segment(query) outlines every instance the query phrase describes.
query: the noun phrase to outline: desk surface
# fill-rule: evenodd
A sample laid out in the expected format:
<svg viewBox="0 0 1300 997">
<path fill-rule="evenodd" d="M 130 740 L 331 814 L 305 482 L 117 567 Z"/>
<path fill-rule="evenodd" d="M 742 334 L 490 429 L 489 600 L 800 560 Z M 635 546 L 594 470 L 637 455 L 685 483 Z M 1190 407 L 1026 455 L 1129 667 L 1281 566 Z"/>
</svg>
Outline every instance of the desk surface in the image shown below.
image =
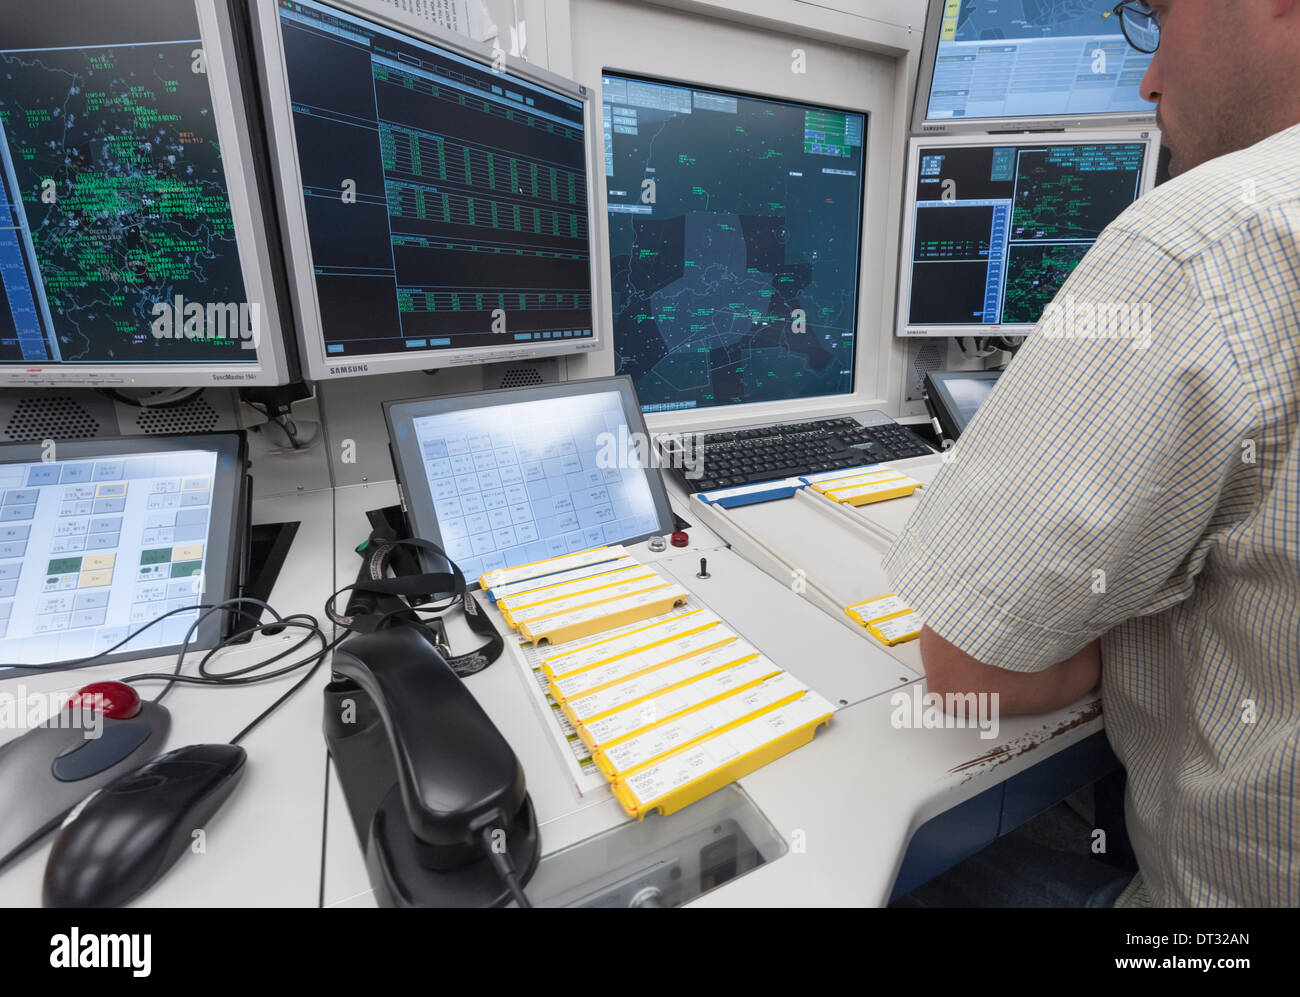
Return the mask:
<svg viewBox="0 0 1300 997">
<path fill-rule="evenodd" d="M 920 824 L 1101 729 L 1092 697 L 1050 716 L 1004 719 L 994 739 L 975 729 L 922 730 L 897 727 L 895 694 L 923 691 L 923 681 L 911 667 L 793 591 L 778 571 L 765 572 L 729 549 L 678 494 L 677 510 L 692 522 L 690 549 L 651 554 L 642 544 L 634 553 L 676 577 L 703 604 L 719 612 L 764 653 L 836 704 L 839 712 L 811 743 L 745 777 L 740 784 L 780 834 L 802 846 L 694 901 L 701 906 L 866 905 L 886 903 L 908 843 Z M 323 668 L 315 680 L 246 740 L 250 764 L 242 785 L 208 830 L 206 854 L 188 854 L 138 905 L 158 906 L 370 906 L 374 903 L 358 843 L 320 734 Z M 540 822 L 544 853 L 550 853 L 629 820 L 605 787 L 579 794 L 527 684 L 517 648 L 509 645 L 497 664 L 466 681 L 521 759 Z M 329 591 L 353 582 L 357 561 L 353 548 L 366 531 L 364 512 L 396 500 L 392 481 L 257 501 L 255 522 L 303 521 L 270 601 L 281 613 L 310 612 L 318 618 Z M 215 689 L 175 688 L 167 700 L 174 721 L 169 746 L 228 739 L 298 678 L 290 676 L 255 686 Z M 49 838 L 0 873 L 0 905 L 37 905 Z M 74 690 L 88 682 L 141 670 L 137 662 L 23 679 L 30 691 Z M 222 655 L 225 668 L 257 660 L 291 637 L 263 638 Z M 450 627 L 453 649 L 472 647 L 478 640 L 457 620 Z M 709 557 L 710 580 L 696 579 L 700 555 Z M 163 671 L 171 662 L 152 660 Z"/>
<path fill-rule="evenodd" d="M 794 850 L 694 901 L 707 906 L 876 905 L 886 903 L 912 833 L 925 821 L 1101 729 L 1091 698 L 1050 716 L 1005 719 L 993 739 L 974 729 L 919 730 L 895 727 L 895 692 L 924 691 L 921 677 L 864 636 L 831 621 L 824 611 L 728 549 L 676 495 L 677 510 L 693 523 L 690 549 L 654 555 L 640 544 L 633 553 L 672 575 L 702 603 L 721 614 L 762 652 L 840 707 L 833 721 L 809 744 L 740 780 L 740 784 L 787 842 L 798 837 L 805 850 Z M 516 647 L 509 642 L 500 661 L 466 681 L 520 758 L 539 819 L 544 854 L 549 854 L 629 820 L 606 787 L 579 794 L 532 698 Z M 360 849 L 337 778 L 330 772 L 322 899 L 329 906 L 372 906 L 374 902 Z M 346 584 L 355 572 L 355 533 L 363 532 L 364 512 L 396 499 L 391 482 L 337 490 L 339 584 Z M 468 630 L 452 630 L 452 647 L 458 651 L 476 642 Z M 696 579 L 700 555 L 708 557 L 710 580 Z M 509 632 L 492 608 L 499 629 Z"/>
<path fill-rule="evenodd" d="M 319 902 L 322 818 L 325 794 L 325 756 L 320 735 L 320 689 L 329 679 L 324 667 L 313 680 L 242 742 L 249 755 L 243 782 L 207 830 L 204 854 L 186 853 L 168 875 L 136 902 L 137 906 L 314 906 Z M 302 521 L 269 602 L 283 615 L 302 611 L 320 618 L 332 579 L 331 550 L 318 539 L 333 534 L 333 496 L 330 490 L 254 501 L 253 522 Z M 167 747 L 229 740 L 303 675 L 301 671 L 262 683 L 227 688 L 175 686 L 164 701 L 173 716 Z M 92 681 L 118 678 L 144 670 L 171 671 L 175 658 L 153 658 L 6 680 L 0 688 L 14 694 L 20 684 L 30 693 L 72 692 Z M 48 836 L 0 873 L 0 906 L 39 906 L 45 863 L 54 836 Z M 260 636 L 213 659 L 214 670 L 225 672 L 268 657 L 301 638 L 290 631 L 275 637 Z M 163 684 L 151 682 L 138 686 L 145 699 L 157 694 Z M 0 731 L 4 741 L 23 731 Z"/>
</svg>

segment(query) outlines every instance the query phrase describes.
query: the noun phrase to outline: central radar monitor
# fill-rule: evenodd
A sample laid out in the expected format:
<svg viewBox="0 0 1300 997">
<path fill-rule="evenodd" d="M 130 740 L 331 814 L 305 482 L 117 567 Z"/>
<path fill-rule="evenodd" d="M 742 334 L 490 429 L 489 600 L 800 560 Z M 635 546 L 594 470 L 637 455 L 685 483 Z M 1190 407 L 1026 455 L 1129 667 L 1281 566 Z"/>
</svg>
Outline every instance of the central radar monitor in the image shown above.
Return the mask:
<svg viewBox="0 0 1300 997">
<path fill-rule="evenodd" d="M 1156 157 L 1151 133 L 1097 133 L 1085 140 L 965 138 L 913 139 L 910 146 L 901 261 L 898 331 L 903 336 L 1020 335 L 1028 333 L 1103 230 L 1153 185 Z"/>
<path fill-rule="evenodd" d="M 378 13 L 354 3 L 285 0 L 256 8 L 307 370 L 318 379 L 542 356 L 595 348 L 588 145 L 590 98 L 585 88 L 467 42 L 402 12 Z"/>
<path fill-rule="evenodd" d="M 241 96 L 236 32 L 224 2 L 162 0 L 44 0 L 39 7 L 14 2 L 0 7 L 0 384 L 167 386 L 282 384 L 293 376 L 281 337 L 268 240 L 255 178 L 259 156 Z"/>
<path fill-rule="evenodd" d="M 510 390 L 384 403 L 399 485 L 403 491 L 413 535 L 439 544 L 472 584 L 481 574 L 609 544 L 632 543 L 672 530 L 673 517 L 630 380 L 616 377 Z"/>
<path fill-rule="evenodd" d="M 632 377 L 645 413 L 847 394 L 853 391 L 864 180 L 866 117 L 858 113 L 605 72 L 603 79 L 606 177 L 616 372 Z"/>
<path fill-rule="evenodd" d="M 1141 98 L 1140 83 L 1153 57 L 1129 46 L 1111 0 L 931 0 L 913 116 L 914 134 L 936 134 L 966 131 L 1154 123 L 1154 107 Z"/>
</svg>

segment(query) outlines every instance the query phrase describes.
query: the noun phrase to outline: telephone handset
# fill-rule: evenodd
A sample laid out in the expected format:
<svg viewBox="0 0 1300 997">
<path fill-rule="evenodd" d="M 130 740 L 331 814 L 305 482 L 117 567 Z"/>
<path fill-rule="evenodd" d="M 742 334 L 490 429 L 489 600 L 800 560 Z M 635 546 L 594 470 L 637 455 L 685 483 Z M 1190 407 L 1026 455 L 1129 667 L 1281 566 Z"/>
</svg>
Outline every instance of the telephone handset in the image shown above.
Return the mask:
<svg viewBox="0 0 1300 997">
<path fill-rule="evenodd" d="M 377 898 L 383 906 L 502 906 L 512 898 L 527 907 L 522 888 L 535 870 L 541 848 L 537 824 L 520 761 L 460 677 L 482 669 L 501 652 L 501 638 L 466 589 L 460 570 L 448 561 L 451 572 L 384 577 L 387 559 L 406 546 L 443 552 L 425 540 L 398 540 L 377 526 L 362 549 L 363 567 L 349 599 L 346 616 L 329 615 L 358 632 L 333 652 L 334 679 L 325 689 L 325 735 L 331 758 L 337 769 Z M 449 659 L 444 630 L 421 618 L 398 597 L 407 597 L 412 608 L 450 598 L 447 605 L 462 604 L 471 628 L 490 639 L 477 652 Z"/>
<path fill-rule="evenodd" d="M 537 824 L 519 760 L 486 713 L 422 631 L 406 624 L 348 638 L 334 653 L 335 680 L 327 688 L 326 736 L 364 851 L 372 885 L 383 906 L 501 906 L 510 899 L 522 900 L 521 888 L 534 872 L 541 847 Z"/>
</svg>

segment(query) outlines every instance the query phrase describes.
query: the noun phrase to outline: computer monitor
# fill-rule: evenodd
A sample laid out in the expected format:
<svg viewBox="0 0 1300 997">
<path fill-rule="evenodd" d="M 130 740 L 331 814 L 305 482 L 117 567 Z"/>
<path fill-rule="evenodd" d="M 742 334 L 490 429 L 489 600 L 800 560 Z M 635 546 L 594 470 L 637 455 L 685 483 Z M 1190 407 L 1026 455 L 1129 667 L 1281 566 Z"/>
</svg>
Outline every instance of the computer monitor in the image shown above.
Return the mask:
<svg viewBox="0 0 1300 997">
<path fill-rule="evenodd" d="M 605 71 L 603 78 L 605 163 L 616 373 L 631 376 L 645 413 L 844 395 L 853 393 L 865 165 L 866 115 L 856 112 Z"/>
<path fill-rule="evenodd" d="M 12 666 L 62 664 L 102 654 L 94 663 L 175 653 L 199 615 L 198 604 L 214 604 L 236 594 L 247 536 L 247 487 L 244 440 L 240 434 L 216 434 L 0 445 L 0 677 Z M 196 650 L 213 648 L 232 621 L 218 612 L 201 621 L 188 646 Z"/>
<path fill-rule="evenodd" d="M 1138 132 L 1044 137 L 954 137 L 910 140 L 900 262 L 897 332 L 903 336 L 1027 335 L 1047 306 L 1104 229 L 1153 185 L 1157 160 L 1156 133 Z"/>
<path fill-rule="evenodd" d="M 6 3 L 0 11 L 0 386 L 250 386 L 286 383 L 295 358 L 282 340 L 272 261 L 256 177 L 258 162 L 241 92 L 236 32 L 226 3 L 215 0 L 44 0 L 39 4 Z"/>
<path fill-rule="evenodd" d="M 322 379 L 550 356 L 598 348 L 591 245 L 591 142 L 595 115 L 587 88 L 430 25 L 411 13 L 352 1 L 283 0 L 253 7 L 305 364 L 311 378 Z"/>
<path fill-rule="evenodd" d="M 978 131 L 1017 130 L 1154 124 L 1154 107 L 1140 97 L 1140 83 L 1152 58 L 1128 45 L 1112 0 L 930 0 L 913 111 L 912 133 L 926 135 Z"/>
<path fill-rule="evenodd" d="M 937 424 L 941 440 L 957 441 L 998 382 L 1002 371 L 930 371 L 925 374 L 924 382 L 927 406 Z"/>
<path fill-rule="evenodd" d="M 624 376 L 384 404 L 397 478 L 414 535 L 441 545 L 472 586 L 483 573 L 611 544 L 634 543 L 671 530 L 673 519 L 662 478 L 630 381 Z"/>
</svg>

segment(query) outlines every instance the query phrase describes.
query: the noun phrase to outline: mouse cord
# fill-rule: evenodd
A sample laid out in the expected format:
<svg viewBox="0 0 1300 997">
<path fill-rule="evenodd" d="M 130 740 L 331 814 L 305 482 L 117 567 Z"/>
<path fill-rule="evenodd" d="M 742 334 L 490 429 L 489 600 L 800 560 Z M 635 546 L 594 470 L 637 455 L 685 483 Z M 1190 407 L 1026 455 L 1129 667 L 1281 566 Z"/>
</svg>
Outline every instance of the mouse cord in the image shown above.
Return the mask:
<svg viewBox="0 0 1300 997">
<path fill-rule="evenodd" d="M 348 634 L 344 633 L 322 648 L 316 655 L 315 662 L 309 670 L 303 677 L 237 734 L 229 743 L 237 744 L 248 734 L 302 688 L 315 674 L 331 652 Z"/>
<path fill-rule="evenodd" d="M 167 684 L 153 702 L 158 702 L 176 683 L 216 686 L 245 685 L 268 680 L 307 667 L 307 672 L 230 740 L 229 744 L 237 744 L 306 685 L 319 670 L 332 651 L 348 634 L 346 630 L 330 642 L 315 617 L 308 614 L 293 614 L 282 618 L 269 604 L 250 597 L 240 597 L 209 608 L 207 613 L 198 618 L 187 633 L 174 670 L 168 673 L 143 673 L 126 677 L 121 681 L 164 680 Z M 201 658 L 196 676 L 181 673 L 186 646 L 204 617 L 218 611 L 236 613 L 259 621 L 251 631 L 260 634 L 270 630 L 281 631 L 289 626 L 307 631 L 303 638 L 277 654 L 240 668 L 225 672 L 215 672 L 208 666 L 213 656 L 247 634 L 234 634 L 222 640 Z M 267 667 L 296 652 L 312 640 L 319 640 L 321 647 L 308 656 L 273 671 L 264 671 Z M 265 623 L 260 623 L 260 616 L 237 609 L 230 603 L 252 602 L 274 617 Z"/>
<path fill-rule="evenodd" d="M 195 621 L 187 633 L 174 670 L 168 673 L 142 673 L 126 677 L 121 681 L 164 680 L 167 684 L 153 702 L 158 702 L 176 683 L 217 686 L 244 685 L 268 680 L 307 667 L 307 673 L 240 731 L 229 743 L 237 744 L 310 681 L 335 647 L 348 635 L 346 631 L 330 642 L 315 617 L 308 614 L 293 614 L 283 618 L 265 602 L 249 597 L 240 597 L 212 607 Z M 186 646 L 204 618 L 215 612 L 234 612 L 250 617 L 254 615 L 230 606 L 230 603 L 252 602 L 269 613 L 274 618 L 253 628 L 259 634 L 271 629 L 279 633 L 290 626 L 307 631 L 303 638 L 274 656 L 257 661 L 244 667 L 224 672 L 215 672 L 208 666 L 211 659 L 220 651 L 242 638 L 245 634 L 234 634 L 222 640 L 200 659 L 197 675 L 181 674 Z M 273 671 L 264 671 L 267 667 L 296 652 L 312 640 L 319 640 L 321 647 L 308 656 Z"/>
<path fill-rule="evenodd" d="M 161 680 L 167 683 L 152 702 L 159 703 L 177 683 L 200 685 L 238 685 L 262 681 L 297 670 L 314 660 L 315 655 L 270 672 L 261 670 L 303 647 L 313 639 L 319 639 L 324 646 L 327 640 L 316 619 L 308 614 L 294 614 L 284 617 L 262 600 L 247 596 L 232 598 L 219 603 L 187 608 L 176 612 L 198 609 L 206 610 L 191 623 L 181 643 L 173 671 L 168 673 L 140 673 L 122 678 L 123 682 Z M 255 624 L 251 631 L 260 634 L 273 629 L 277 631 L 290 627 L 308 631 L 301 640 L 272 657 L 226 673 L 216 673 L 209 670 L 208 663 L 216 653 L 245 637 L 250 631 L 226 636 L 206 653 L 200 661 L 197 675 L 184 675 L 181 671 L 191 643 L 204 621 L 215 613 L 232 613 L 253 619 Z M 260 614 L 247 613 L 240 608 L 244 604 L 251 604 L 270 614 L 272 621 L 260 623 Z M 123 642 L 129 641 L 141 631 L 137 631 Z M 150 625 L 161 620 L 169 613 L 154 620 Z"/>
<path fill-rule="evenodd" d="M 498 841 L 504 839 L 506 831 L 498 824 L 482 827 L 481 834 L 485 854 L 501 879 L 512 894 L 519 908 L 532 908 L 532 905 L 523 890 L 515 864 L 507 849 L 497 847 Z M 498 831 L 502 837 L 496 838 Z"/>
</svg>

